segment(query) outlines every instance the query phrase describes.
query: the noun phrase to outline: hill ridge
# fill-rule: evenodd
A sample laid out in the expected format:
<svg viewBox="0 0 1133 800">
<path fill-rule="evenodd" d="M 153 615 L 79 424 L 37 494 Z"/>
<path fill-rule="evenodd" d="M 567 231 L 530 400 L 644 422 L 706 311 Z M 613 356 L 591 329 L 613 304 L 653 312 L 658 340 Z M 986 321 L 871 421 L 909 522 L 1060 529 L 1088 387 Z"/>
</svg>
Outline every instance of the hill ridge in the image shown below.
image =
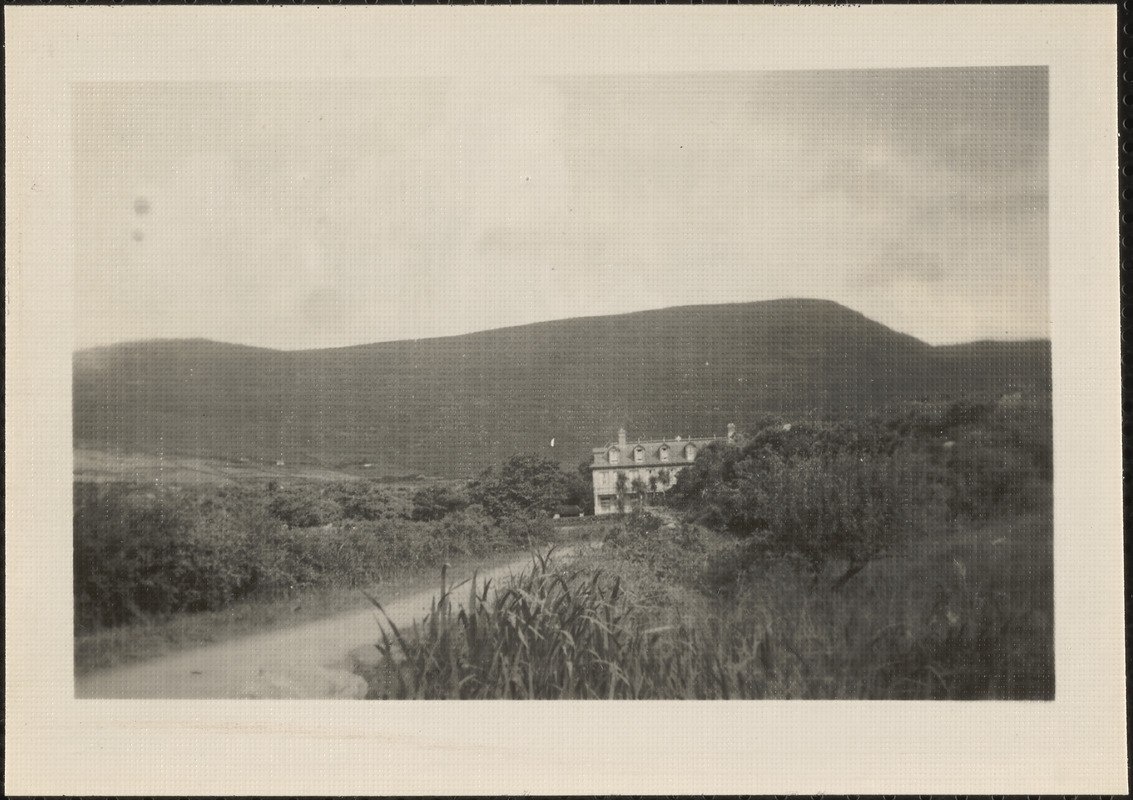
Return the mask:
<svg viewBox="0 0 1133 800">
<path fill-rule="evenodd" d="M 202 455 L 340 464 L 369 463 L 395 474 L 468 475 L 515 452 L 534 452 L 575 464 L 624 424 L 632 435 L 722 432 L 729 421 L 741 427 L 765 414 L 861 414 L 924 395 L 1002 392 L 1019 385 L 1050 389 L 1049 341 L 932 346 L 831 301 L 793 297 L 785 300 L 689 306 L 539 322 L 460 335 L 312 350 L 286 351 L 198 339 L 122 343 L 74 354 L 74 438 L 85 445 Z"/>
<path fill-rule="evenodd" d="M 445 340 L 566 323 L 582 323 L 615 318 L 642 317 L 656 313 L 682 311 L 692 312 L 719 309 L 740 309 L 775 305 L 808 304 L 833 308 L 852 314 L 875 325 L 887 327 L 856 310 L 827 299 L 802 297 L 788 297 L 768 300 L 678 305 L 608 314 L 599 314 L 537 321 L 484 329 L 457 334 L 423 337 L 416 337 L 325 347 L 287 350 L 202 337 L 162 337 L 129 340 L 74 350 L 75 354 L 124 347 L 152 344 L 172 344 L 176 343 L 220 345 L 281 353 L 306 353 L 371 347 L 377 345 Z M 910 334 L 892 331 L 897 335 L 921 341 Z"/>
</svg>

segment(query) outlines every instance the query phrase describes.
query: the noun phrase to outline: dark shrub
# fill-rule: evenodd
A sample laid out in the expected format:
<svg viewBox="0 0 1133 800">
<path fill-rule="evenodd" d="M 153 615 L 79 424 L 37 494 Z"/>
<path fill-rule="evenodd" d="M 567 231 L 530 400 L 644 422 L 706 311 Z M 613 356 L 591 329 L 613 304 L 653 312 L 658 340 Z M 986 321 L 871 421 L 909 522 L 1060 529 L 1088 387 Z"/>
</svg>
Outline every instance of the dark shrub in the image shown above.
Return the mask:
<svg viewBox="0 0 1133 800">
<path fill-rule="evenodd" d="M 243 490 L 206 489 L 187 491 L 121 485 L 103 486 L 79 483 L 74 488 L 74 584 L 76 633 L 172 613 L 217 610 L 243 598 L 274 596 L 313 586 L 355 586 L 373 583 L 389 572 L 434 566 L 455 555 L 479 555 L 545 540 L 552 534 L 547 520 L 494 520 L 478 507 L 470 507 L 429 523 L 395 519 L 337 523 L 335 527 L 287 527 L 266 509 L 283 494 L 289 505 L 272 509 L 296 522 L 311 521 L 299 514 L 304 493 L 318 503 L 326 486 L 291 487 L 273 494 L 270 501 Z"/>
<path fill-rule="evenodd" d="M 182 569 L 184 543 L 190 527 L 190 515 L 186 508 L 172 505 L 153 496 L 131 495 L 125 487 L 76 484 L 74 491 L 74 522 L 75 532 L 73 559 L 76 608 L 75 625 L 81 629 L 117 624 L 146 612 L 171 611 L 177 601 L 163 576 Z"/>
<path fill-rule="evenodd" d="M 485 470 L 468 486 L 472 501 L 481 505 L 489 515 L 497 519 L 517 515 L 538 515 L 551 516 L 556 508 L 570 499 L 572 492 L 578 491 L 577 481 L 562 470 L 557 462 L 536 456 L 513 456 L 501 464 Z"/>
<path fill-rule="evenodd" d="M 974 402 L 969 400 L 959 400 L 952 404 L 943 414 L 940 421 L 940 427 L 942 431 L 948 431 L 959 427 L 978 424 L 986 420 L 995 407 L 991 404 Z"/>
<path fill-rule="evenodd" d="M 830 562 L 844 562 L 846 571 L 836 584 L 840 586 L 874 559 L 900 545 L 908 533 L 906 513 L 909 502 L 907 474 L 889 459 L 866 460 L 846 455 L 797 459 L 767 475 L 765 481 L 768 529 L 754 546 L 771 555 L 798 556 L 817 577 Z"/>
<path fill-rule="evenodd" d="M 338 505 L 342 520 L 372 521 L 398 516 L 387 491 L 368 481 L 336 483 L 326 490 L 325 497 Z"/>
<path fill-rule="evenodd" d="M 709 556 L 702 577 L 702 585 L 710 592 L 716 594 L 732 594 L 742 582 L 745 573 L 755 559 L 752 548 L 748 542 L 736 541 L 715 549 Z"/>
<path fill-rule="evenodd" d="M 496 522 L 478 507 L 472 507 L 448 514 L 434 524 L 432 534 L 437 544 L 437 550 L 445 556 L 457 553 L 464 555 L 481 555 L 502 548 L 507 544 L 505 535 Z"/>
<path fill-rule="evenodd" d="M 446 486 L 428 486 L 417 491 L 412 498 L 412 506 L 411 519 L 422 521 L 438 520 L 453 512 L 466 508 L 469 504 L 469 500 L 466 494 L 454 490 Z"/>
<path fill-rule="evenodd" d="M 974 519 L 987 518 L 1000 511 L 1018 511 L 1025 507 L 1028 495 L 1025 490 L 1030 479 L 1039 473 L 1029 453 L 1004 441 L 1001 437 L 981 435 L 964 438 L 952 449 L 946 463 L 951 482 L 952 494 L 948 508 L 954 516 L 964 515 Z"/>
<path fill-rule="evenodd" d="M 342 517 L 342 507 L 335 501 L 323 495 L 325 487 L 308 485 L 282 487 L 273 493 L 268 505 L 268 511 L 274 517 L 292 527 L 302 528 L 322 526 L 334 522 Z"/>
<path fill-rule="evenodd" d="M 567 505 L 576 505 L 581 509 L 581 513 L 585 515 L 594 515 L 593 481 L 590 468 L 591 461 L 582 461 L 578 466 L 572 482 L 572 486 L 567 498 Z"/>
</svg>

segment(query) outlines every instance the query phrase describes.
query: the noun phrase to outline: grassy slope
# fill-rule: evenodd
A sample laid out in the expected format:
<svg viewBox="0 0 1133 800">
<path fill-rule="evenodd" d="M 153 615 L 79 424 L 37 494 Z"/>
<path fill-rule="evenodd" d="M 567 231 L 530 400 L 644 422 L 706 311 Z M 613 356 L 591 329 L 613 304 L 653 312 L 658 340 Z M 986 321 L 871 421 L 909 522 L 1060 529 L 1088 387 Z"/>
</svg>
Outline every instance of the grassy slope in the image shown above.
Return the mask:
<svg viewBox="0 0 1133 800">
<path fill-rule="evenodd" d="M 308 463 L 335 467 L 371 463 L 371 474 L 469 475 L 516 452 L 537 452 L 573 464 L 588 458 L 594 442 L 625 424 L 632 436 L 722 434 L 728 421 L 743 427 L 767 413 L 861 413 L 923 395 L 999 394 L 1014 386 L 1050 388 L 1049 342 L 985 343 L 935 349 L 828 301 L 787 300 L 728 305 L 684 307 L 607 317 L 550 322 L 448 338 L 287 353 L 197 340 L 135 343 L 76 353 L 74 368 L 74 436 L 77 444 L 101 448 Z"/>
</svg>

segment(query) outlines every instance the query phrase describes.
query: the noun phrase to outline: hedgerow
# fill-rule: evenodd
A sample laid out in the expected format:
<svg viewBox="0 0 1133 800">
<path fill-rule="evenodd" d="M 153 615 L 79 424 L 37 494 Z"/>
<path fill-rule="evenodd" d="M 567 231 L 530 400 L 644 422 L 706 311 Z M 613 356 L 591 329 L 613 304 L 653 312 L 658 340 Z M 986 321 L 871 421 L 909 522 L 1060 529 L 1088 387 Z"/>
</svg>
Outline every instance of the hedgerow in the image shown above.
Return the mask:
<svg viewBox="0 0 1133 800">
<path fill-rule="evenodd" d="M 435 566 L 456 555 L 480 555 L 539 542 L 551 535 L 548 523 L 509 519 L 495 520 L 474 506 L 429 523 L 400 518 L 343 520 L 341 513 L 330 527 L 294 527 L 277 517 L 281 505 L 250 490 L 196 493 L 175 488 L 160 490 L 125 484 L 104 485 L 77 483 L 74 492 L 74 587 L 76 632 L 88 632 L 133 621 L 150 620 L 178 612 L 212 611 L 246 598 L 284 595 L 315 586 L 363 586 L 394 572 Z M 307 491 L 324 499 L 325 487 L 309 487 Z M 311 520 L 291 514 L 291 521 Z M 287 497 L 301 494 L 293 488 Z"/>
</svg>

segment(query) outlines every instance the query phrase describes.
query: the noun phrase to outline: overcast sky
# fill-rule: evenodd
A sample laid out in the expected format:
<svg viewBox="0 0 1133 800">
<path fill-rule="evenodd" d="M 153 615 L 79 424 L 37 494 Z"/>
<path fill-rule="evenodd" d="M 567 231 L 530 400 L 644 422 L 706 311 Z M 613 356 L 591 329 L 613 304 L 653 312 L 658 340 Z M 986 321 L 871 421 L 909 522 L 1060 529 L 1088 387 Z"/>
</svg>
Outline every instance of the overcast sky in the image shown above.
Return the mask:
<svg viewBox="0 0 1133 800">
<path fill-rule="evenodd" d="M 74 98 L 76 260 L 75 347 L 157 337 L 202 337 L 289 350 L 452 334 L 535 321 L 682 305 L 800 297 L 829 298 L 930 343 L 1048 336 L 1048 260 L 1047 79 L 1044 67 L 517 79 L 505 86 L 467 79 L 316 84 L 93 84 L 76 87 Z"/>
</svg>

